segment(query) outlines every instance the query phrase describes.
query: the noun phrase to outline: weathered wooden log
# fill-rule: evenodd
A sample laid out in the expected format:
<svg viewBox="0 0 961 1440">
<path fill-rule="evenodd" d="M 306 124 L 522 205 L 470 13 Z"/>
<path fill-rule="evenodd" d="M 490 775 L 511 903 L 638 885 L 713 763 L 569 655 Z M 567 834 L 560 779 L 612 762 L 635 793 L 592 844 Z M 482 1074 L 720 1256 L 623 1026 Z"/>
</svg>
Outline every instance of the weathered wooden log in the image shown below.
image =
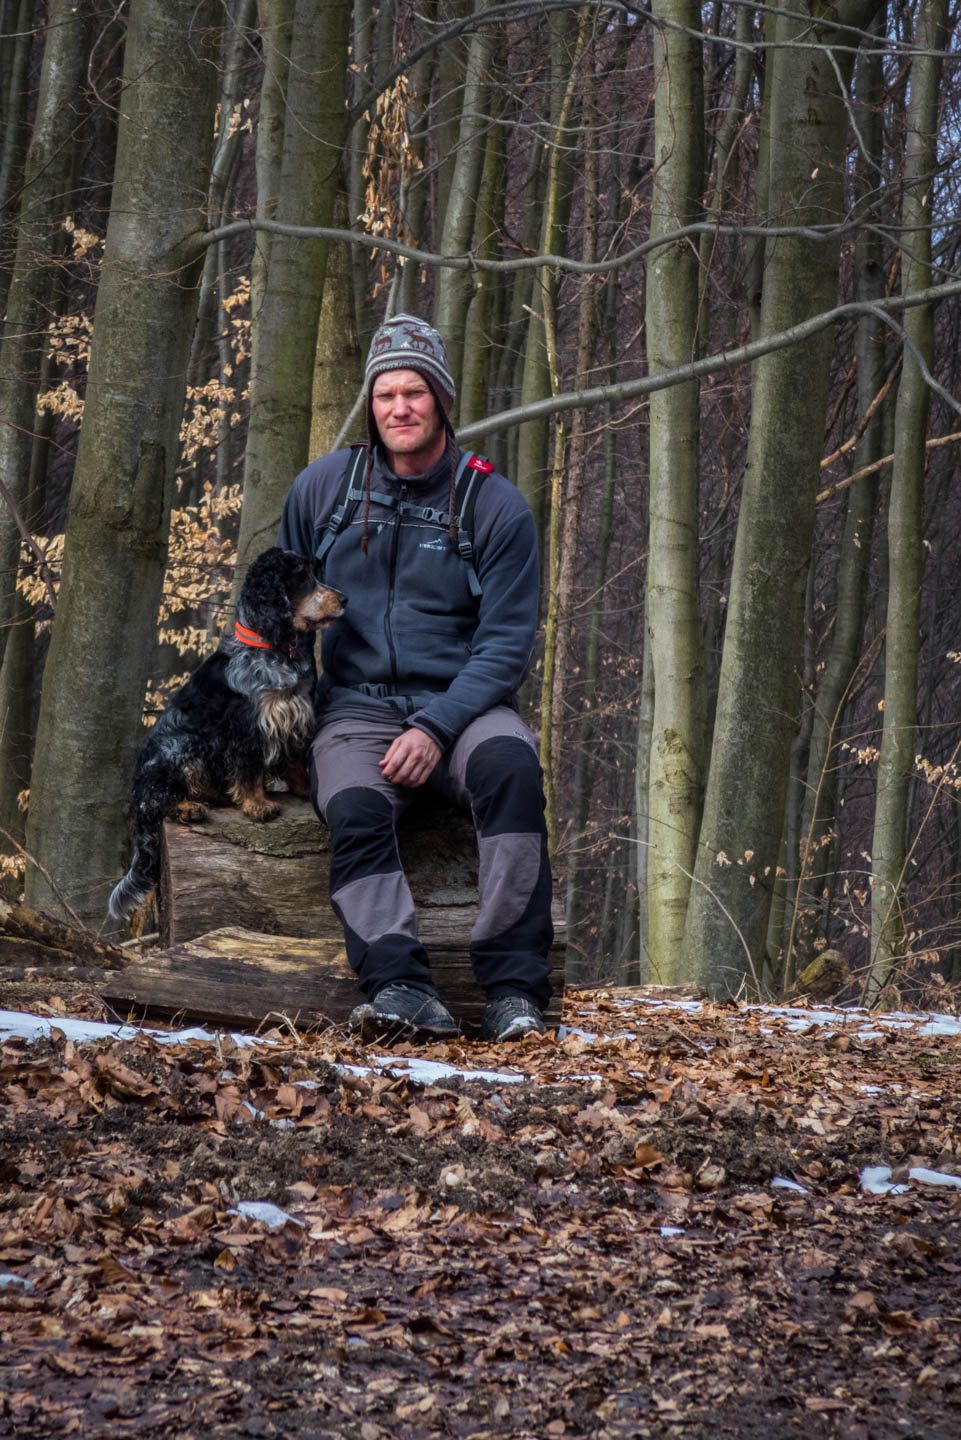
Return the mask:
<svg viewBox="0 0 961 1440">
<path fill-rule="evenodd" d="M 167 1013 L 191 1015 L 220 1023 L 251 1025 L 282 1014 L 301 1026 L 343 1023 L 360 998 L 329 897 L 329 835 L 307 801 L 280 795 L 281 815 L 271 823 L 255 824 L 234 809 L 212 809 L 202 825 L 165 825 L 159 908 L 164 951 L 148 954 L 104 990 L 108 999 Z M 456 1019 L 470 1030 L 479 1020 L 485 998 L 473 980 L 468 953 L 470 929 L 476 915 L 478 859 L 475 834 L 469 818 L 429 800 L 412 808 L 400 831 L 401 854 L 417 908 L 419 933 L 430 953 L 435 983 Z M 562 918 L 555 913 L 557 936 L 553 953 L 551 1023 L 558 1023 L 563 982 L 564 940 Z"/>
<path fill-rule="evenodd" d="M 162 944 L 170 947 L 224 926 L 237 926 L 270 934 L 341 941 L 342 932 L 329 897 L 329 833 L 306 800 L 280 795 L 281 815 L 273 821 L 255 825 L 234 808 L 212 809 L 202 825 L 183 826 L 170 821 L 164 826 L 163 869 L 159 895 Z M 470 928 L 476 915 L 478 863 L 475 833 L 468 817 L 428 799 L 412 807 L 399 830 L 401 855 L 417 910 L 419 933 L 430 951 L 466 950 Z"/>
<path fill-rule="evenodd" d="M 276 1024 L 285 1019 L 304 1030 L 344 1024 L 360 997 L 342 941 L 266 934 L 237 927 L 225 927 L 162 952 L 153 952 L 104 984 L 103 993 L 113 1004 L 206 1020 L 219 1024 L 252 1026 Z M 433 975 L 447 1007 L 469 1035 L 479 1025 L 485 997 L 475 985 L 465 947 L 462 951 L 434 952 Z M 552 979 L 554 994 L 546 1016 L 551 1026 L 560 1023 L 563 951 L 558 947 Z"/>
<path fill-rule="evenodd" d="M 134 958 L 122 948 L 101 941 L 89 932 L 73 927 L 28 907 L 0 900 L 0 974 L 9 974 L 7 967 L 55 967 L 76 966 L 93 967 L 104 970 L 118 970 L 127 967 Z"/>
</svg>

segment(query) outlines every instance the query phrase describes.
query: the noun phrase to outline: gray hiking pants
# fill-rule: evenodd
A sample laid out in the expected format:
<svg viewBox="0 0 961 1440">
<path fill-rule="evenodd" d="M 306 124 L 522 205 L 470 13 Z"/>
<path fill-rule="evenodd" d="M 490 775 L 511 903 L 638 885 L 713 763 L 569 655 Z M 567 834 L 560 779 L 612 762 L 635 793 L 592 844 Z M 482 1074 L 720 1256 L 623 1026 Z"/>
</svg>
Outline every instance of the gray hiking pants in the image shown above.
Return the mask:
<svg viewBox="0 0 961 1440">
<path fill-rule="evenodd" d="M 478 835 L 480 906 L 470 937 L 470 953 L 476 979 L 491 998 L 510 993 L 526 995 L 543 1008 L 550 996 L 548 954 L 553 937 L 551 914 L 552 890 L 545 823 L 542 777 L 533 735 L 509 706 L 498 706 L 474 720 L 441 759 L 426 784 L 472 815 Z M 413 900 L 399 858 L 395 824 L 419 791 L 385 781 L 378 764 L 403 727 L 401 720 L 333 718 L 321 724 L 311 751 L 311 784 L 315 808 L 331 829 L 331 902 L 344 928 L 347 952 L 363 993 L 370 999 L 387 984 L 399 981 L 435 994 L 426 952 L 418 938 Z"/>
</svg>

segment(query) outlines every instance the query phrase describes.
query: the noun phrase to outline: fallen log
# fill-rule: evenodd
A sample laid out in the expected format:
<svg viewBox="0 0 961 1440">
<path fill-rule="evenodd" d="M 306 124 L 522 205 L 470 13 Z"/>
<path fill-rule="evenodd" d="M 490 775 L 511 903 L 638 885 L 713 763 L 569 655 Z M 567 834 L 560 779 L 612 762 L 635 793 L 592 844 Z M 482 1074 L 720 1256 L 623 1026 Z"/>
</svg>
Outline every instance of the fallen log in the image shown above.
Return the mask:
<svg viewBox="0 0 961 1440">
<path fill-rule="evenodd" d="M 256 1025 L 282 1014 L 302 1028 L 344 1023 L 360 996 L 344 950 L 342 932 L 329 897 L 329 834 L 307 801 L 282 794 L 278 819 L 257 825 L 232 808 L 213 808 L 201 824 L 185 826 L 170 821 L 164 826 L 161 880 L 158 893 L 162 951 L 149 952 L 103 988 L 103 996 L 115 1004 L 233 1025 Z M 477 911 L 477 847 L 473 826 L 468 818 L 425 796 L 404 819 L 399 836 L 401 855 L 417 909 L 419 934 L 430 954 L 434 981 L 456 1019 L 469 1030 L 479 1023 L 485 998 L 474 982 L 468 955 L 469 933 Z M 565 943 L 562 915 L 555 913 L 552 983 L 555 995 L 548 1017 L 551 1024 L 559 1023 Z"/>
<path fill-rule="evenodd" d="M 227 925 L 269 934 L 340 941 L 343 935 L 329 897 L 329 833 L 306 800 L 280 795 L 281 816 L 257 825 L 233 808 L 214 808 L 201 824 L 187 826 L 168 821 L 164 826 L 159 906 L 162 945 L 180 944 Z M 431 949 L 465 948 L 476 911 L 478 862 L 474 829 L 469 819 L 457 812 L 430 802 L 414 807 L 399 830 L 401 856 L 417 909 L 421 936 Z"/>
<path fill-rule="evenodd" d="M 130 965 L 134 957 L 120 947 L 100 940 L 90 932 L 75 928 L 26 906 L 0 901 L 0 978 L 13 978 L 8 968 L 56 968 L 80 966 L 102 970 L 120 970 Z"/>
<path fill-rule="evenodd" d="M 288 1020 L 301 1031 L 343 1025 L 360 997 L 341 939 L 271 935 L 234 926 L 224 927 L 161 952 L 154 952 L 135 962 L 122 975 L 108 976 L 101 993 L 115 1005 L 125 1004 L 138 1019 L 137 1008 L 235 1026 L 262 1026 Z M 447 1007 L 468 1033 L 479 1026 L 485 997 L 475 984 L 465 949 L 432 954 L 433 976 Z M 552 975 L 553 997 L 546 1016 L 550 1026 L 559 1024 L 563 983 L 563 948 L 554 950 L 556 962 Z"/>
</svg>

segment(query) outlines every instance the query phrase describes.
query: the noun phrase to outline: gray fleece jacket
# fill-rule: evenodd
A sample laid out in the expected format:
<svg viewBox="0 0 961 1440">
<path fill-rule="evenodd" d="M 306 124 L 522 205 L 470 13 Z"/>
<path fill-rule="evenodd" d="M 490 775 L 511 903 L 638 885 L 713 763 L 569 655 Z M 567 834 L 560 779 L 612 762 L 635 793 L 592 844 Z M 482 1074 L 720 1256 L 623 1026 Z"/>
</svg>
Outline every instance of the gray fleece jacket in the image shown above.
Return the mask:
<svg viewBox="0 0 961 1440">
<path fill-rule="evenodd" d="M 539 574 L 536 531 L 529 506 L 513 484 L 496 471 L 479 478 L 473 529 L 474 567 L 482 589 L 479 599 L 471 593 L 468 568 L 442 523 L 407 513 L 405 504 L 449 512 L 450 453 L 424 476 L 398 477 L 389 469 L 378 445 L 373 458 L 367 556 L 362 553 L 363 503 L 327 552 L 319 579 L 348 596 L 345 615 L 325 631 L 322 646 L 323 675 L 316 690 L 319 718 L 397 714 L 447 748 L 473 719 L 499 703 L 517 706 L 517 692 L 530 667 L 538 618 Z M 297 478 L 288 494 L 277 543 L 306 557 L 315 557 L 338 497 L 352 451 L 342 450 L 313 461 Z"/>
</svg>

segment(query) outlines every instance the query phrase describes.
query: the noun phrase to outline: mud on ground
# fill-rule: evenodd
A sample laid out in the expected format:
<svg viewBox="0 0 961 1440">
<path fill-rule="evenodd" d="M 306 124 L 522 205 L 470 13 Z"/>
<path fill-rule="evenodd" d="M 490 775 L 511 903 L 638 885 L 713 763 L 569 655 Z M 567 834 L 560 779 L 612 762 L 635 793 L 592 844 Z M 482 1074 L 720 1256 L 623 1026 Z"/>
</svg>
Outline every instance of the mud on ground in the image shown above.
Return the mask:
<svg viewBox="0 0 961 1440">
<path fill-rule="evenodd" d="M 961 1038 L 896 1034 L 862 1039 L 816 1026 L 800 1034 L 741 1009 L 625 1010 L 596 993 L 567 1016 L 593 1032 L 633 1030 L 636 1039 L 531 1038 L 508 1052 L 462 1043 L 415 1052 L 465 1068 L 508 1068 L 520 1081 L 416 1083 L 403 1074 L 345 1072 L 370 1060 L 336 1034 L 300 1040 L 277 1033 L 252 1049 L 221 1042 L 161 1045 L 150 1039 L 78 1045 L 55 1030 L 49 1040 L 0 1045 L 0 1274 L 0 1362 L 0 1436 L 331 1437 L 355 1439 L 503 1436 L 776 1440 L 783 1436 L 950 1440 L 961 1434 L 961 1191 L 915 1184 L 903 1195 L 868 1196 L 858 1186 L 865 1164 L 961 1172 Z M 271 1201 L 293 1217 L 274 1229 L 235 1211 L 248 1200 Z M 101 1017 L 95 994 L 48 997 L 52 1009 Z M 792 1179 L 802 1191 L 770 1186 L 773 1178 Z"/>
</svg>

